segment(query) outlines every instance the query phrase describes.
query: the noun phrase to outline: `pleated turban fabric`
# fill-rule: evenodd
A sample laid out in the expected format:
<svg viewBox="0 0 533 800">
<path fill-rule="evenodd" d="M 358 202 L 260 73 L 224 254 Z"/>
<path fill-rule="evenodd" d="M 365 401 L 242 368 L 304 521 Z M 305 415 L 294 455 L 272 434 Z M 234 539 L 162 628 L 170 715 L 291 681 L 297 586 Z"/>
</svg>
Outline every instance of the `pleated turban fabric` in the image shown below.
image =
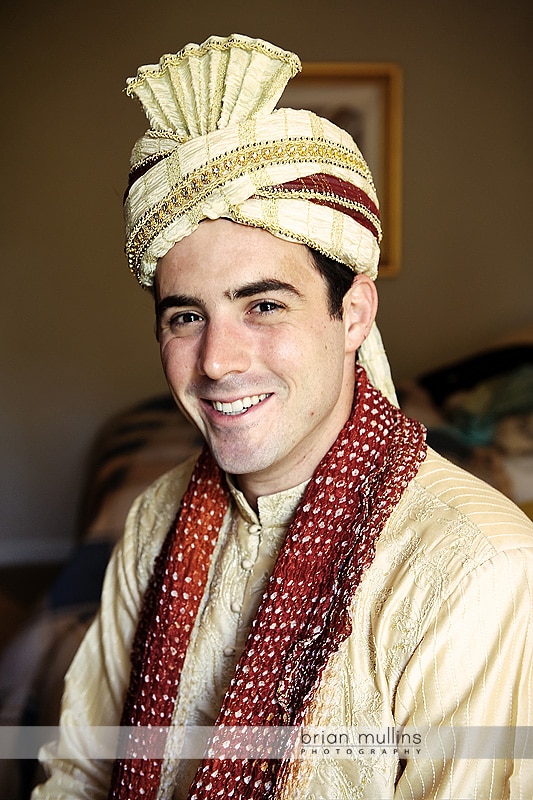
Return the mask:
<svg viewBox="0 0 533 800">
<path fill-rule="evenodd" d="M 345 131 L 310 111 L 276 107 L 288 81 L 302 68 L 298 57 L 265 41 L 235 34 L 227 38 L 211 37 L 202 44 L 189 44 L 176 54 L 162 56 L 158 65 L 143 66 L 127 83 L 126 93 L 140 100 L 151 127 L 134 146 L 131 159 L 129 182 L 125 197 L 126 249 L 129 266 L 142 286 L 152 286 L 157 261 L 179 241 L 193 232 L 202 220 L 223 218 L 264 229 L 281 238 L 306 245 L 374 279 L 377 275 L 381 234 L 378 200 L 370 171 L 353 138 Z M 396 397 L 379 331 L 375 325 L 357 355 L 374 385 L 393 401 Z"/>
</svg>

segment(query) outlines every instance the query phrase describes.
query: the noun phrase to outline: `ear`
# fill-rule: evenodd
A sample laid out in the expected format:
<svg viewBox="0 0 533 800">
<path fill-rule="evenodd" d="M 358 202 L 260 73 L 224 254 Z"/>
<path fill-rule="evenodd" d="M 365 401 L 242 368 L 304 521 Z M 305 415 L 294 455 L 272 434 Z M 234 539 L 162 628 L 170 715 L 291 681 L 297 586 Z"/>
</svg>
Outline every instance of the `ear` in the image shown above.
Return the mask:
<svg viewBox="0 0 533 800">
<path fill-rule="evenodd" d="M 376 317 L 378 306 L 378 298 L 375 283 L 367 276 L 362 274 L 355 276 L 351 287 L 346 294 L 343 301 L 343 317 L 345 328 L 346 353 L 351 353 L 356 351 L 368 335 Z"/>
</svg>

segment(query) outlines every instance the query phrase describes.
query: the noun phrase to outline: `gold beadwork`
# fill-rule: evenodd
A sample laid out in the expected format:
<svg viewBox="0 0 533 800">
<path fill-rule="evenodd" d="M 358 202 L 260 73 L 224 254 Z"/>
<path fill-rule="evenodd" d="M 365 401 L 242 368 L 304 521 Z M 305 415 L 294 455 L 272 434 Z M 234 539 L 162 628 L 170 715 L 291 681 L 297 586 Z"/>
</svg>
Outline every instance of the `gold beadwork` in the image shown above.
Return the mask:
<svg viewBox="0 0 533 800">
<path fill-rule="evenodd" d="M 182 182 L 138 220 L 126 244 L 126 250 L 130 270 L 139 278 L 143 253 L 161 230 L 168 226 L 176 214 L 183 214 L 211 193 L 220 185 L 263 167 L 285 163 L 304 162 L 308 160 L 317 160 L 324 164 L 331 164 L 355 171 L 373 186 L 372 176 L 364 160 L 348 148 L 325 140 L 316 141 L 304 138 L 278 142 L 272 142 L 258 147 L 256 143 L 242 147 L 218 157 L 210 165 L 205 164 L 183 177 Z M 368 217 L 368 210 L 358 209 Z"/>
</svg>

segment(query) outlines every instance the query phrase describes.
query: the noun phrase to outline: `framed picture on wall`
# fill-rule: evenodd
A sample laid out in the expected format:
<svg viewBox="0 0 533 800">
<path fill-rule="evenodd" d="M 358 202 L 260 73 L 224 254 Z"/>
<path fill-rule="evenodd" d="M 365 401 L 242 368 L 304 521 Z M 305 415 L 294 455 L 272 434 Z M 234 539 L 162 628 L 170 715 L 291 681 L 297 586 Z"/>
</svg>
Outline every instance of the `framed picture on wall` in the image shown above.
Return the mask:
<svg viewBox="0 0 533 800">
<path fill-rule="evenodd" d="M 383 231 L 381 247 L 380 276 L 393 276 L 400 270 L 401 254 L 401 217 L 402 75 L 400 66 L 390 63 L 354 62 L 303 62 L 301 73 L 291 80 L 280 101 L 279 106 L 309 109 L 347 130 L 353 136 L 372 172 L 378 194 Z"/>
</svg>

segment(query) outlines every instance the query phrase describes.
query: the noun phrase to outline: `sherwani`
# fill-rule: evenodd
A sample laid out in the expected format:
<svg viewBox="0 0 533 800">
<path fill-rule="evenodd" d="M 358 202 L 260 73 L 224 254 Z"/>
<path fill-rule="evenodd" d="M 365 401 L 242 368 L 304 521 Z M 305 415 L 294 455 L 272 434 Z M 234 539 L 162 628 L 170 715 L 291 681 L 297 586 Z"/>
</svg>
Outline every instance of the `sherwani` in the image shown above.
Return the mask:
<svg viewBox="0 0 533 800">
<path fill-rule="evenodd" d="M 509 500 L 431 451 L 379 535 L 375 557 L 355 593 L 351 608 L 352 632 L 329 661 L 305 719 L 306 726 L 322 729 L 418 730 L 435 734 L 479 728 L 532 726 L 533 709 L 533 525 Z M 260 499 L 255 513 L 235 486 L 211 565 L 207 587 L 191 636 L 173 719 L 175 726 L 213 724 L 286 531 L 306 485 Z M 125 533 L 110 562 L 98 615 L 67 674 L 62 719 L 74 755 L 78 746 L 70 726 L 118 726 L 129 680 L 131 644 L 155 558 L 175 516 L 193 468 L 192 460 L 161 478 L 136 501 L 128 517 Z M 513 759 L 510 752 L 496 753 L 497 757 L 467 758 L 438 748 L 439 735 L 423 755 L 376 751 L 353 752 L 348 758 L 333 754 L 292 760 L 279 794 L 286 800 L 401 800 L 532 799 L 533 795 L 533 759 Z M 111 761 L 49 760 L 50 780 L 34 791 L 33 800 L 108 797 Z M 159 798 L 186 798 L 196 765 L 189 760 L 177 764 L 168 758 L 163 764 Z"/>
</svg>

